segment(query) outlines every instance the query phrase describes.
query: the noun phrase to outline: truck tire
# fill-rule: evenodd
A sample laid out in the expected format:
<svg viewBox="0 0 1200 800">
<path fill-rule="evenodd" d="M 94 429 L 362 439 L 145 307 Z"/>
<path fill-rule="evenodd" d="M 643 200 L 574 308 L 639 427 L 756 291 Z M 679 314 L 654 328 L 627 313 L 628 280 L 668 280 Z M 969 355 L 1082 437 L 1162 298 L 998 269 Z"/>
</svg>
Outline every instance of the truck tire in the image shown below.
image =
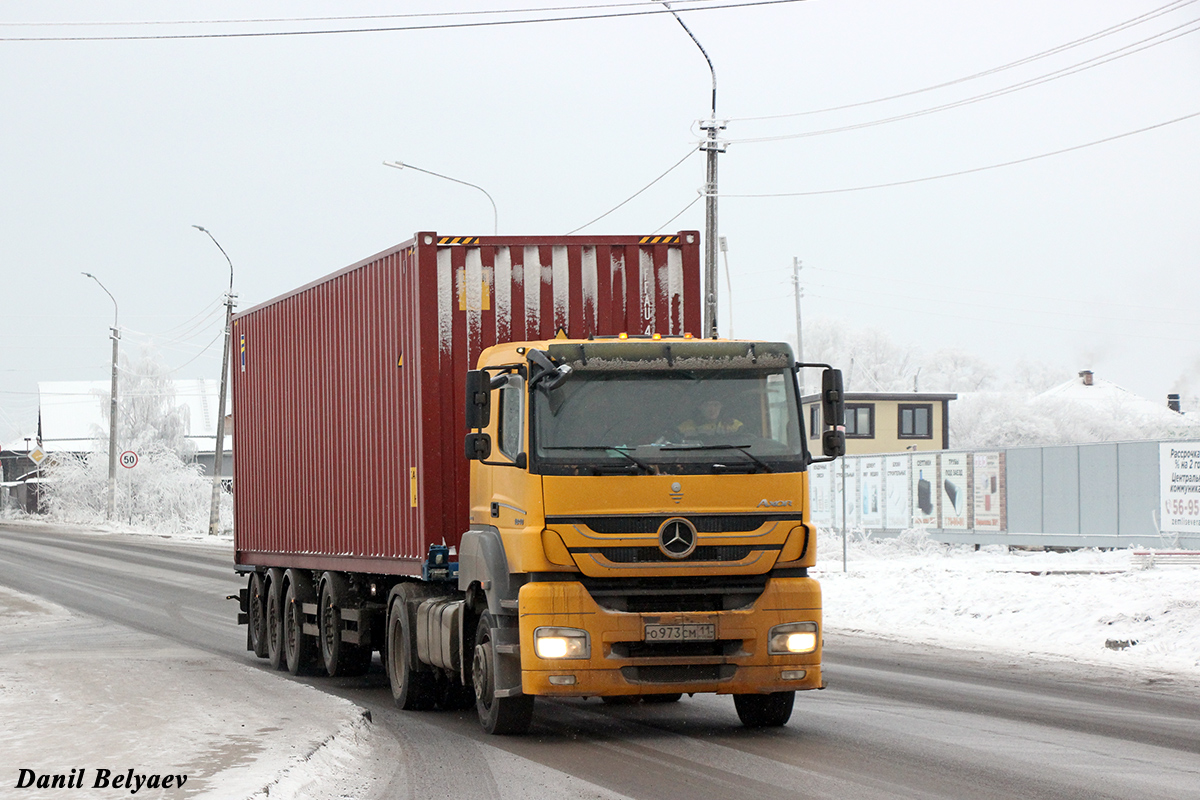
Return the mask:
<svg viewBox="0 0 1200 800">
<path fill-rule="evenodd" d="M 266 597 L 266 587 L 262 575 L 256 572 L 250 575 L 248 582 L 248 599 L 247 620 L 249 647 L 258 658 L 267 658 L 268 652 Z"/>
<path fill-rule="evenodd" d="M 267 587 L 266 624 L 268 659 L 270 666 L 275 669 L 283 669 L 285 663 L 284 650 L 282 581 L 275 575 L 271 575 Z"/>
<path fill-rule="evenodd" d="M 321 660 L 329 677 L 360 676 L 367 672 L 370 664 L 372 651 L 368 648 L 342 641 L 342 620 L 339 599 L 346 596 L 345 580 L 332 573 L 326 573 L 322 581 L 318 607 L 319 647 Z"/>
<path fill-rule="evenodd" d="M 283 610 L 284 617 L 283 624 L 285 661 L 288 671 L 293 675 L 300 675 L 308 671 L 315 661 L 315 644 L 311 638 L 303 635 L 304 618 L 297 583 L 289 580 L 284 599 Z"/>
<path fill-rule="evenodd" d="M 526 733 L 531 723 L 534 701 L 534 696 L 496 697 L 494 680 L 496 655 L 493 645 L 494 620 L 489 611 L 481 616 L 477 627 L 471 673 L 474 686 L 477 710 L 481 724 L 487 733 L 502 735 Z"/>
<path fill-rule="evenodd" d="M 785 725 L 790 718 L 793 708 L 795 691 L 786 691 L 767 694 L 734 694 L 734 702 L 736 711 L 744 726 L 749 728 L 778 727 Z"/>
<path fill-rule="evenodd" d="M 420 595 L 419 591 L 405 583 L 395 587 L 393 601 L 389 607 L 387 633 L 387 656 L 385 661 L 394 700 L 397 707 L 407 710 L 427 710 L 434 707 L 438 698 L 436 672 L 419 670 L 415 658 L 415 644 L 411 618 L 409 612 L 409 600 Z"/>
</svg>

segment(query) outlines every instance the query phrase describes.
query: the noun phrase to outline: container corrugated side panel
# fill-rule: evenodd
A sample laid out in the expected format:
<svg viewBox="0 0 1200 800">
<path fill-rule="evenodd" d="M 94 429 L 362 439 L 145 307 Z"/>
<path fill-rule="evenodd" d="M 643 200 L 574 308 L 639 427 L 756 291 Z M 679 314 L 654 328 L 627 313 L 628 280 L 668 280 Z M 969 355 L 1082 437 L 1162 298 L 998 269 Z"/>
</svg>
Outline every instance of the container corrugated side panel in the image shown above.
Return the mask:
<svg viewBox="0 0 1200 800">
<path fill-rule="evenodd" d="M 469 465 L 463 454 L 465 375 L 485 348 L 501 341 L 551 339 L 560 329 L 573 338 L 619 333 L 698 333 L 700 328 L 699 235 L 685 231 L 674 237 L 463 237 L 451 241 L 432 232 L 236 316 L 235 348 L 245 341 L 245 369 L 234 353 L 235 469 L 238 476 L 235 545 L 237 563 L 415 574 L 430 543 L 457 544 L 467 525 Z"/>
</svg>

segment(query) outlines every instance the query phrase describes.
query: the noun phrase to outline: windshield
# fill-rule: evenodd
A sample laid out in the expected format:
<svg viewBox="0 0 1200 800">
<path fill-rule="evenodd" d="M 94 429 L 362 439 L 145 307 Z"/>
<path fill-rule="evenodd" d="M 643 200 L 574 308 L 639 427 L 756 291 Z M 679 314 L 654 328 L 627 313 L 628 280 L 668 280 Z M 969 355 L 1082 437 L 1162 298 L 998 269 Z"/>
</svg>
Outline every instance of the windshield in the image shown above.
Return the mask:
<svg viewBox="0 0 1200 800">
<path fill-rule="evenodd" d="M 805 454 L 798 416 L 794 382 L 790 370 L 724 370 L 705 371 L 575 372 L 554 390 L 535 389 L 533 403 L 535 470 L 544 474 L 648 473 L 669 474 L 728 472 L 783 472 L 804 470 Z"/>
</svg>

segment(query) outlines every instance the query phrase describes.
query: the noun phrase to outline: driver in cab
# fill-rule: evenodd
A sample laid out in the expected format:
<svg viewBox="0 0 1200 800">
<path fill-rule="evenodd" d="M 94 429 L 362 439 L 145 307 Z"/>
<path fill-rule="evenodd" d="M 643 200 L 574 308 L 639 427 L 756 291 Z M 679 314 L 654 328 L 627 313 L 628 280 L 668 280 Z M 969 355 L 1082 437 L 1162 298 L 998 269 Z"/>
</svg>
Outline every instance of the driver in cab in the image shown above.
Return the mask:
<svg viewBox="0 0 1200 800">
<path fill-rule="evenodd" d="M 743 427 L 743 423 L 738 419 L 721 415 L 723 406 L 720 400 L 710 399 L 699 403 L 697 419 L 688 419 L 678 426 L 678 431 L 686 436 L 697 434 L 728 434 L 736 432 Z"/>
</svg>

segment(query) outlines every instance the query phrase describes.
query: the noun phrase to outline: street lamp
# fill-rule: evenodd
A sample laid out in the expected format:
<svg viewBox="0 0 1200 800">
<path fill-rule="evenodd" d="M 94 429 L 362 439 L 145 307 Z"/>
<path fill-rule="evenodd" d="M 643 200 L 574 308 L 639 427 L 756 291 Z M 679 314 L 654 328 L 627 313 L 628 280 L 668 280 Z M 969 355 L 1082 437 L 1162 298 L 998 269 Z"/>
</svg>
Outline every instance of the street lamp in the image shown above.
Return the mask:
<svg viewBox="0 0 1200 800">
<path fill-rule="evenodd" d="M 234 301 L 233 287 L 234 275 L 232 261 L 216 239 L 206 228 L 194 224 L 193 227 L 208 235 L 225 257 L 229 265 L 230 271 L 229 289 L 226 296 L 225 338 L 223 352 L 221 378 L 219 394 L 217 427 L 214 460 L 213 483 L 210 508 L 209 535 L 217 536 L 219 523 L 219 509 L 225 428 L 227 385 L 229 370 L 228 364 L 231 334 L 231 320 Z"/>
<path fill-rule="evenodd" d="M 480 186 L 445 175 L 417 167 L 398 161 L 390 162 L 384 161 L 383 165 L 398 169 L 410 169 L 474 188 L 484 193 L 491 204 L 493 209 L 494 227 L 493 234 L 497 236 L 498 230 L 498 214 L 496 205 L 490 194 Z"/>
<path fill-rule="evenodd" d="M 699 149 L 706 152 L 706 179 L 704 187 L 704 195 L 706 199 L 705 262 L 705 303 L 703 324 L 705 337 L 717 339 L 717 259 L 718 237 L 717 210 L 717 154 L 725 152 L 726 144 L 717 138 L 717 131 L 725 129 L 726 123 L 716 118 L 717 85 L 714 66 L 709 56 L 695 35 L 666 0 L 661 3 L 668 9 L 700 50 L 708 65 L 712 76 L 711 114 L 709 119 L 700 121 L 699 127 L 708 132 Z"/>
<path fill-rule="evenodd" d="M 118 344 L 120 336 L 118 327 L 119 311 L 117 302 L 113 296 L 94 274 L 86 272 L 81 273 L 95 281 L 110 298 L 114 305 L 114 324 L 111 329 L 112 347 L 112 367 L 110 397 L 109 469 L 106 519 L 111 520 L 114 514 L 115 504 L 115 484 L 117 457 L 117 414 L 118 392 Z"/>
</svg>

